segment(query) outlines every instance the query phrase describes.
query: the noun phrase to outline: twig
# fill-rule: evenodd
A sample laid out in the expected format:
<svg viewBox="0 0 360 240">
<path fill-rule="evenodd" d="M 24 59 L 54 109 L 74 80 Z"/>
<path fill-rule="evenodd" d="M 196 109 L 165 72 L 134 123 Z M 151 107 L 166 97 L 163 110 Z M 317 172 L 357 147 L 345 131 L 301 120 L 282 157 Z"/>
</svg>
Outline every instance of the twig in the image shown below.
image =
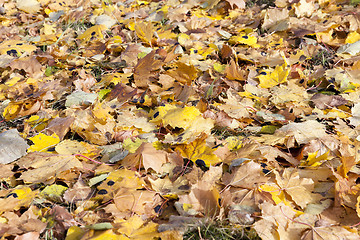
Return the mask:
<svg viewBox="0 0 360 240">
<path fill-rule="evenodd" d="M 114 164 L 109 164 L 100 162 L 96 160 L 90 158 L 81 154 L 74 154 L 75 157 L 79 156 L 80 157 L 86 158 L 88 160 L 98 164 L 102 164 L 110 166 L 116 165 Z"/>
</svg>

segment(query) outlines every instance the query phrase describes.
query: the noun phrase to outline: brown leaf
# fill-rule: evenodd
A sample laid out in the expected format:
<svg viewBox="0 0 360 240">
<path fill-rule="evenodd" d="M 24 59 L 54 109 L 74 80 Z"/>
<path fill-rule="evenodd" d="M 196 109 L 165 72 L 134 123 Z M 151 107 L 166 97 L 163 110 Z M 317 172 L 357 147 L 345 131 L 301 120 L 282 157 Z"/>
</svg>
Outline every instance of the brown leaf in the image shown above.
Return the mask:
<svg viewBox="0 0 360 240">
<path fill-rule="evenodd" d="M 311 101 L 315 104 L 316 107 L 322 110 L 326 109 L 340 106 L 346 104 L 348 101 L 341 96 L 339 95 L 327 95 L 319 93 L 317 93 L 311 97 Z"/>
<path fill-rule="evenodd" d="M 230 64 L 231 65 L 227 65 L 225 70 L 226 74 L 226 77 L 230 80 L 242 80 L 242 81 L 246 80 L 246 78 L 245 71 L 241 70 L 239 66 L 234 60 L 235 59 L 231 59 Z"/>
<path fill-rule="evenodd" d="M 45 134 L 50 135 L 52 135 L 54 132 L 58 136 L 60 140 L 62 140 L 70 129 L 71 124 L 72 124 L 75 119 L 76 118 L 69 116 L 71 117 L 65 117 L 63 118 L 59 117 L 52 120 L 50 122 L 46 128 L 45 129 Z"/>
<path fill-rule="evenodd" d="M 67 155 L 55 155 L 50 153 L 36 152 L 31 152 L 17 161 L 16 164 L 24 168 L 28 168 L 29 169 L 21 174 L 20 178 L 26 182 L 35 183 L 40 182 L 44 182 L 51 178 L 55 177 L 58 174 L 69 169 L 75 168 L 82 169 L 82 163 L 78 160 L 77 160 L 75 156 Z"/>
<path fill-rule="evenodd" d="M 167 155 L 166 151 L 156 150 L 151 143 L 142 143 L 142 145 L 138 148 L 134 154 L 129 155 L 123 159 L 122 164 L 123 166 L 132 167 L 138 167 L 140 163 L 141 163 L 143 167 L 147 170 L 150 169 L 150 168 L 159 173 L 162 172 L 162 165 L 169 161 Z"/>
<path fill-rule="evenodd" d="M 35 78 L 37 78 L 41 76 L 42 74 L 42 70 L 41 72 L 42 66 L 35 57 L 24 57 L 26 58 L 21 58 L 13 61 L 9 64 L 12 69 L 16 69 L 23 70 L 28 73 L 30 77 Z"/>
<path fill-rule="evenodd" d="M 128 101 L 130 99 L 136 95 L 137 91 L 138 90 L 131 87 L 121 83 L 120 83 L 116 85 L 115 86 L 109 94 L 108 97 L 109 101 L 110 101 L 116 98 L 121 103 Z"/>
<path fill-rule="evenodd" d="M 243 0 L 226 0 L 230 5 L 233 9 L 234 7 L 235 6 L 240 9 L 244 9 L 245 7 L 245 1 Z"/>
<path fill-rule="evenodd" d="M 236 187 L 251 189 L 253 189 L 257 187 L 257 185 L 267 182 L 269 178 L 264 176 L 261 165 L 252 161 L 245 163 L 231 173 L 225 173 L 223 177 L 223 181 L 224 185 L 230 185 Z"/>
<path fill-rule="evenodd" d="M 192 81 L 196 79 L 198 75 L 198 72 L 196 68 L 192 65 L 188 65 L 184 63 L 180 62 L 178 62 L 177 61 L 176 66 L 178 68 L 167 71 L 167 74 L 175 79 L 182 84 L 191 85 Z"/>
<path fill-rule="evenodd" d="M 70 203 L 74 202 L 87 200 L 90 195 L 92 191 L 92 190 L 82 179 L 80 175 L 79 178 L 72 188 L 70 188 L 65 192 L 63 197 L 64 199 L 65 200 Z"/>
<path fill-rule="evenodd" d="M 151 78 L 155 76 L 154 71 L 158 69 L 163 65 L 162 61 L 155 59 L 155 51 L 152 51 L 144 57 L 138 61 L 138 62 L 134 68 L 134 77 L 135 85 L 138 87 L 143 88 L 148 87 L 149 83 L 151 83 L 152 79 Z"/>
</svg>

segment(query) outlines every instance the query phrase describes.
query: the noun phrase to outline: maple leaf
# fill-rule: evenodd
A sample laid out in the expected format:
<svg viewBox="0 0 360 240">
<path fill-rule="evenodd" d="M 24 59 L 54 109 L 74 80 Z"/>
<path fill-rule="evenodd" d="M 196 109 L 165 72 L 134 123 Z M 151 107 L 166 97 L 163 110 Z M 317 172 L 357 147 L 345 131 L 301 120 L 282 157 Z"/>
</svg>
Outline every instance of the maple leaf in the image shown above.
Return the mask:
<svg viewBox="0 0 360 240">
<path fill-rule="evenodd" d="M 212 165 L 213 166 L 221 162 L 221 160 L 218 156 L 214 154 L 214 150 L 206 145 L 205 136 L 206 138 L 205 134 L 203 137 L 198 138 L 192 142 L 188 144 L 184 145 L 180 145 L 176 147 L 181 153 L 183 157 L 190 159 L 190 160 L 199 165 L 204 165 L 208 167 Z"/>
<path fill-rule="evenodd" d="M 265 177 L 262 171 L 261 165 L 254 162 L 247 162 L 242 165 L 237 169 L 232 172 L 231 174 L 227 173 L 223 175 L 223 181 L 225 185 L 230 185 L 236 187 L 246 188 L 251 189 L 256 188 L 256 184 L 261 184 L 267 182 L 268 178 L 269 177 Z"/>
<path fill-rule="evenodd" d="M 123 161 L 124 166 L 135 167 L 139 167 L 137 166 L 142 165 L 146 170 L 150 169 L 150 168 L 159 173 L 162 172 L 162 165 L 166 163 L 168 161 L 166 152 L 160 150 L 156 150 L 151 143 L 142 143 L 135 153 L 131 155 L 128 155 Z"/>
<path fill-rule="evenodd" d="M 231 80 L 245 80 L 245 75 L 244 71 L 241 70 L 239 66 L 234 60 L 235 59 L 231 59 L 230 64 L 231 65 L 227 65 L 225 69 L 226 75 L 227 78 Z"/>
<path fill-rule="evenodd" d="M 136 22 L 135 25 L 135 31 L 138 37 L 142 40 L 147 43 L 151 46 L 152 44 L 152 40 L 154 29 L 153 31 L 153 26 L 151 22 L 146 23 L 144 22 Z"/>
<path fill-rule="evenodd" d="M 169 104 L 167 105 L 158 107 L 156 113 L 155 111 L 154 116 L 155 118 L 151 121 L 154 122 L 161 122 L 164 126 L 169 125 L 174 128 L 176 127 L 183 128 L 185 129 L 190 127 L 195 119 L 197 119 L 201 114 L 201 113 L 197 108 L 192 106 L 190 107 L 186 106 L 183 108 L 179 108 L 174 105 Z"/>
<path fill-rule="evenodd" d="M 102 31 L 106 30 L 106 26 L 104 25 L 96 25 L 94 26 L 89 28 L 77 38 L 81 39 L 79 40 L 87 41 L 94 40 L 96 38 L 103 39 L 103 36 Z"/>
<path fill-rule="evenodd" d="M 176 65 L 177 68 L 167 71 L 167 74 L 175 79 L 182 84 L 191 85 L 192 81 L 196 79 L 198 76 L 198 70 L 192 65 L 188 65 L 184 63 L 180 62 L 177 62 Z"/>
<path fill-rule="evenodd" d="M 276 66 L 275 70 L 271 72 L 267 71 L 260 72 L 260 74 L 258 77 L 258 78 L 260 82 L 259 86 L 263 88 L 271 88 L 287 81 L 287 78 L 290 72 L 290 69 L 286 69 L 285 65 L 281 66 Z"/>
<path fill-rule="evenodd" d="M 144 57 L 139 60 L 134 69 L 134 77 L 135 85 L 138 87 L 147 87 L 151 81 L 151 79 L 150 78 L 154 76 L 153 70 L 154 71 L 158 69 L 162 66 L 162 62 L 161 61 L 154 58 L 155 56 L 155 51 L 153 51 L 149 53 Z"/>
<path fill-rule="evenodd" d="M 124 234 L 132 239 L 152 239 L 158 236 L 159 235 L 157 231 L 157 224 L 152 222 L 151 222 L 147 224 L 142 220 L 140 216 L 135 215 L 126 221 L 123 221 L 119 223 L 120 225 L 119 229 L 117 231 L 120 233 Z"/>
<path fill-rule="evenodd" d="M 277 185 L 278 184 L 282 190 L 283 188 L 285 192 L 290 195 L 293 201 L 298 205 L 304 209 L 308 205 L 306 204 L 312 203 L 318 200 L 319 196 L 312 193 L 314 187 L 314 183 L 312 179 L 300 178 L 298 173 L 296 170 L 286 169 L 282 175 L 275 171 Z"/>
<path fill-rule="evenodd" d="M 211 165 L 209 169 L 197 183 L 192 185 L 190 193 L 187 195 L 181 195 L 177 207 L 179 212 L 183 211 L 191 215 L 195 215 L 199 213 L 203 213 L 211 215 L 217 213 L 220 207 L 219 203 L 220 195 L 219 191 L 214 184 L 220 179 L 221 173 L 221 166 L 215 167 Z"/>
</svg>

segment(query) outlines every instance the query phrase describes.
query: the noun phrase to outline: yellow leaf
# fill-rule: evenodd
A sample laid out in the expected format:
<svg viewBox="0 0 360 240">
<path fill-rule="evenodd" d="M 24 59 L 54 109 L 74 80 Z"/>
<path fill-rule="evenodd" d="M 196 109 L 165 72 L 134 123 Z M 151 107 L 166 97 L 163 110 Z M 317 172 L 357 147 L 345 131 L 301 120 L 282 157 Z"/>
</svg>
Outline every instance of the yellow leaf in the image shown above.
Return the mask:
<svg viewBox="0 0 360 240">
<path fill-rule="evenodd" d="M 214 70 L 221 73 L 225 71 L 225 69 L 226 65 L 221 64 L 216 62 L 215 64 L 214 62 L 213 68 L 214 66 Z"/>
<path fill-rule="evenodd" d="M 157 231 L 157 224 L 153 222 L 150 222 L 145 225 L 145 223 L 141 218 L 140 216 L 135 215 L 125 221 L 124 219 L 121 225 L 117 231 L 123 234 L 124 234 L 131 239 L 153 239 L 153 238 L 158 236 L 159 234 Z"/>
<path fill-rule="evenodd" d="M 207 18 L 213 20 L 219 20 L 223 19 L 223 16 L 219 15 L 214 16 L 210 16 L 207 11 L 196 9 L 198 10 L 193 10 L 192 13 L 199 18 Z"/>
<path fill-rule="evenodd" d="M 346 44 L 351 44 L 356 42 L 360 40 L 360 34 L 355 31 L 356 32 L 350 32 L 347 37 L 345 41 Z"/>
<path fill-rule="evenodd" d="M 285 64 L 281 66 L 276 66 L 275 70 L 274 71 L 270 73 L 270 72 L 262 71 L 258 77 L 258 78 L 260 82 L 259 87 L 266 88 L 271 88 L 287 81 L 287 78 L 290 72 L 290 69 L 286 69 Z"/>
<path fill-rule="evenodd" d="M 0 217 L 0 223 L 7 223 L 8 221 L 6 218 L 2 217 Z"/>
<path fill-rule="evenodd" d="M 96 236 L 87 239 L 92 240 L 126 240 L 130 239 L 124 236 L 115 234 L 113 231 L 114 230 L 109 229 L 109 230 L 98 232 L 97 231 Z"/>
<path fill-rule="evenodd" d="M 81 239 L 81 237 L 85 234 L 86 230 L 86 229 L 81 228 L 77 226 L 72 226 L 68 229 L 65 240 L 76 240 Z"/>
<path fill-rule="evenodd" d="M 47 123 L 50 118 L 45 117 L 41 117 L 37 115 L 33 115 L 28 119 L 24 121 L 30 124 L 29 125 L 33 127 L 39 132 L 43 130 L 47 125 Z"/>
<path fill-rule="evenodd" d="M 241 141 L 243 137 L 229 136 L 231 137 L 226 138 L 226 142 L 228 143 L 227 145 L 230 150 L 236 150 L 240 149 L 242 145 L 242 141 Z"/>
<path fill-rule="evenodd" d="M 259 190 L 262 191 L 267 192 L 271 194 L 273 201 L 274 199 L 275 204 L 279 204 L 281 202 L 286 202 L 288 203 L 285 197 L 285 195 L 283 191 L 282 191 L 276 186 L 266 184 L 259 186 Z"/>
<path fill-rule="evenodd" d="M 190 107 L 186 106 L 183 108 L 179 108 L 174 106 L 174 105 L 166 104 L 168 105 L 158 107 L 156 112 L 155 112 L 154 116 L 155 118 L 150 122 L 161 123 L 165 126 L 169 125 L 174 128 L 177 127 L 185 129 L 190 127 L 195 119 L 199 116 L 201 115 L 201 113 L 196 107 L 192 106 Z"/>
<path fill-rule="evenodd" d="M 96 38 L 103 39 L 103 36 L 102 31 L 106 30 L 108 28 L 104 25 L 96 25 L 92 27 L 91 27 L 88 29 L 82 34 L 78 37 L 78 39 L 86 41 L 88 41 L 96 39 Z"/>
<path fill-rule="evenodd" d="M 56 24 L 52 24 L 52 25 L 44 23 L 44 27 L 42 29 L 44 35 L 51 35 L 56 33 Z"/>
<path fill-rule="evenodd" d="M 31 188 L 27 187 L 25 187 L 20 189 L 15 189 L 15 190 L 11 192 L 15 194 L 16 194 L 17 198 L 21 200 L 28 198 L 31 194 L 32 192 Z"/>
<path fill-rule="evenodd" d="M 358 217 L 360 217 L 360 196 L 357 197 L 356 210 Z"/>
<path fill-rule="evenodd" d="M 9 51 L 9 55 L 13 54 L 17 54 L 21 55 L 18 53 L 26 52 L 30 53 L 36 50 L 37 48 L 36 46 L 27 44 L 26 43 L 25 41 L 17 40 L 9 40 L 2 42 L 0 45 L 0 53 L 3 54 L 7 54 Z"/>
<path fill-rule="evenodd" d="M 157 31 L 159 39 L 175 39 L 177 38 L 177 34 L 173 33 L 172 30 L 162 30 L 158 32 Z"/>
<path fill-rule="evenodd" d="M 198 75 L 198 70 L 192 65 L 190 65 L 190 66 L 186 64 L 181 62 L 177 62 L 176 65 L 177 67 L 178 68 L 167 71 L 167 74 L 172 77 L 176 79 L 179 82 L 183 84 L 189 85 L 193 82 L 192 81 L 196 79 Z"/>
<path fill-rule="evenodd" d="M 13 86 L 17 83 L 20 82 L 18 81 L 22 79 L 18 76 L 15 76 L 5 82 L 6 85 L 9 86 Z"/>
<path fill-rule="evenodd" d="M 299 165 L 302 166 L 309 166 L 316 167 L 321 165 L 325 162 L 324 161 L 328 160 L 328 157 L 329 151 L 319 156 L 316 155 L 318 155 L 318 151 L 316 151 L 316 152 L 308 154 L 308 158 L 303 162 Z"/>
<path fill-rule="evenodd" d="M 0 198 L 0 210 L 1 212 L 8 211 L 12 211 L 20 209 L 20 207 L 25 207 L 27 208 L 31 204 L 38 193 L 38 191 L 36 190 L 32 191 L 30 187 L 21 187 L 23 188 L 19 188 L 15 189 L 4 198 Z"/>
<path fill-rule="evenodd" d="M 329 109 L 327 109 L 323 110 L 324 114 L 325 114 L 329 117 L 327 118 L 332 118 L 336 119 L 337 117 L 340 118 L 344 119 L 352 116 L 350 115 L 352 114 L 346 113 L 348 112 L 343 111 L 333 108 Z"/>
<path fill-rule="evenodd" d="M 199 165 L 203 165 L 205 164 L 208 168 L 211 164 L 213 166 L 221 162 L 221 160 L 218 156 L 213 153 L 214 149 L 211 148 L 206 145 L 205 136 L 199 138 L 192 142 L 188 144 L 180 145 L 175 148 L 179 150 L 183 157 L 190 159 L 190 160 Z"/>
<path fill-rule="evenodd" d="M 245 44 L 253 47 L 257 47 L 257 38 L 253 36 L 245 34 L 241 34 L 238 36 L 233 36 L 229 39 L 229 43 L 232 44 Z"/>
<path fill-rule="evenodd" d="M 142 139 L 136 138 L 134 143 L 130 138 L 126 138 L 123 143 L 123 148 L 127 150 L 131 153 L 135 153 L 136 151 L 140 146 L 143 142 L 145 142 L 147 141 Z"/>
<path fill-rule="evenodd" d="M 178 36 L 178 41 L 180 45 L 184 45 L 185 44 L 190 40 L 190 36 L 184 33 L 180 33 Z"/>
<path fill-rule="evenodd" d="M 60 140 L 58 136 L 54 133 L 50 136 L 48 136 L 42 133 L 39 133 L 39 134 L 33 137 L 29 138 L 34 144 L 28 149 L 28 152 L 36 152 L 34 151 L 42 152 L 46 152 L 49 147 L 53 147 L 60 142 Z"/>
<path fill-rule="evenodd" d="M 135 31 L 138 37 L 143 41 L 151 45 L 152 38 L 153 36 L 153 31 L 154 33 L 153 27 L 151 22 L 146 23 L 144 22 L 136 22 L 135 25 Z"/>
<path fill-rule="evenodd" d="M 111 111 L 113 110 L 104 102 L 100 103 L 102 102 L 97 101 L 94 105 L 92 109 L 92 113 L 96 121 L 97 121 L 102 124 L 106 124 L 107 121 L 113 119 L 112 115 L 109 114 L 110 110 Z"/>
<path fill-rule="evenodd" d="M 97 146 L 84 142 L 79 142 L 74 140 L 70 140 L 68 139 L 63 141 L 56 145 L 55 150 L 57 153 L 67 155 L 81 154 L 88 157 L 92 158 L 98 156 L 101 151 Z"/>
<path fill-rule="evenodd" d="M 40 196 L 47 199 L 48 200 L 57 202 L 61 202 L 62 199 L 61 198 L 64 193 L 68 188 L 66 187 L 61 185 L 53 184 L 54 185 L 47 186 L 40 192 Z"/>
<path fill-rule="evenodd" d="M 21 109 L 22 103 L 9 103 L 4 110 L 3 115 L 5 119 L 6 120 L 10 120 L 16 118 Z"/>
</svg>

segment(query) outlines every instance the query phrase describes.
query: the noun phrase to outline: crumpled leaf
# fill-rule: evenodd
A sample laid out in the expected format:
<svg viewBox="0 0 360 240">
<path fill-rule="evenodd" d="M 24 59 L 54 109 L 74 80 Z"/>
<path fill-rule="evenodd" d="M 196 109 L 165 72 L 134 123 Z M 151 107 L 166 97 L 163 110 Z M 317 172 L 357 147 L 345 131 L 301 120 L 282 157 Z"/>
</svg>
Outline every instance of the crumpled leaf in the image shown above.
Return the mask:
<svg viewBox="0 0 360 240">
<path fill-rule="evenodd" d="M 153 80 L 150 78 L 154 76 L 154 71 L 155 71 L 160 68 L 160 67 L 163 63 L 159 60 L 154 58 L 155 56 L 155 51 L 152 51 L 149 53 L 144 57 L 139 60 L 134 69 L 134 77 L 135 85 L 138 87 L 148 87 L 149 83 Z"/>
<path fill-rule="evenodd" d="M 171 70 L 167 71 L 167 75 L 171 76 L 172 77 L 182 84 L 191 85 L 192 81 L 196 79 L 198 76 L 198 71 L 193 65 L 189 65 L 181 62 L 177 62 L 176 64 L 176 68 Z"/>
</svg>

